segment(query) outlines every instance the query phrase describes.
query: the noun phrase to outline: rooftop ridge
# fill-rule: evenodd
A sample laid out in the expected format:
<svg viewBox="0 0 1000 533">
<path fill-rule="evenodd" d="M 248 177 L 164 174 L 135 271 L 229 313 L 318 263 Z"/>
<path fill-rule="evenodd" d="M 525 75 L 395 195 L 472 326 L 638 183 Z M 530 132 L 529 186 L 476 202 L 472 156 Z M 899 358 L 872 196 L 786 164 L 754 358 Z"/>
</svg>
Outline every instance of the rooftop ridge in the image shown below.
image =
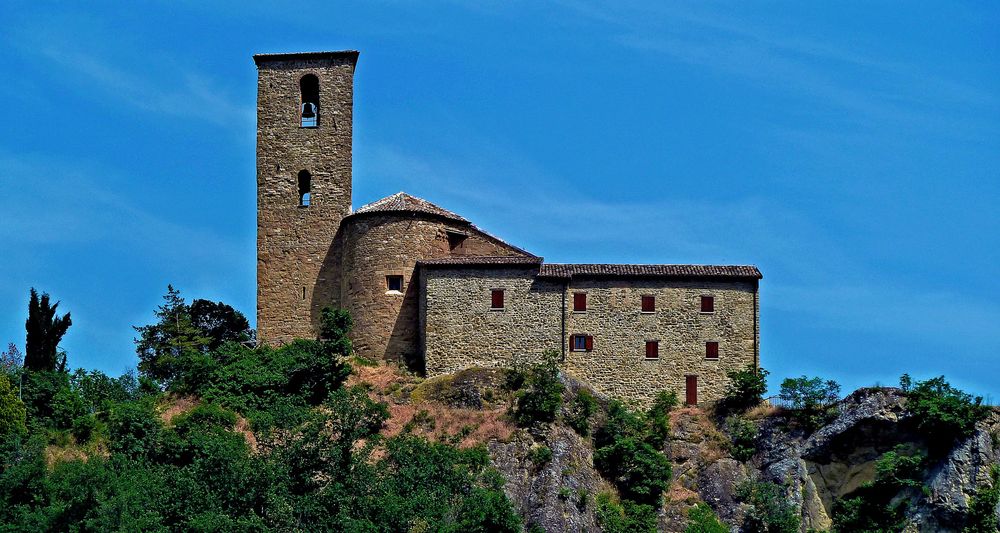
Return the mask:
<svg viewBox="0 0 1000 533">
<path fill-rule="evenodd" d="M 339 51 L 322 51 L 300 52 L 276 53 L 261 53 L 253 55 L 254 63 L 259 66 L 263 62 L 294 60 L 327 59 L 352 59 L 356 60 L 360 53 L 358 50 L 341 50 Z"/>
</svg>

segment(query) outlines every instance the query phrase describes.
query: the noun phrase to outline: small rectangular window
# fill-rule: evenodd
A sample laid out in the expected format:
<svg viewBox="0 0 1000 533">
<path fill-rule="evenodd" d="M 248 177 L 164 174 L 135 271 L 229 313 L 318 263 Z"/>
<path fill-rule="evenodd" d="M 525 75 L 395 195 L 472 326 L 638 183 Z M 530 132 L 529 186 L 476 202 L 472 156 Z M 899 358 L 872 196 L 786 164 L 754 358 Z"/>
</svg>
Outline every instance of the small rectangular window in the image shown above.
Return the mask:
<svg viewBox="0 0 1000 533">
<path fill-rule="evenodd" d="M 491 309 L 504 309 L 504 289 L 493 289 L 491 292 Z"/>
<path fill-rule="evenodd" d="M 644 313 L 651 313 L 655 311 L 655 297 L 650 295 L 645 295 L 641 297 L 641 311 Z"/>
<path fill-rule="evenodd" d="M 573 335 L 570 337 L 571 351 L 593 351 L 593 337 L 588 335 Z"/>
<path fill-rule="evenodd" d="M 659 341 L 645 341 L 645 359 L 658 359 L 658 349 Z"/>
<path fill-rule="evenodd" d="M 403 286 L 403 276 L 397 275 L 390 275 L 386 277 L 387 291 L 392 292 L 402 292 Z"/>
<path fill-rule="evenodd" d="M 573 294 L 573 311 L 578 312 L 583 312 L 587 310 L 587 297 L 586 293 L 578 293 Z"/>
<path fill-rule="evenodd" d="M 706 359 L 719 359 L 719 342 L 715 341 L 707 341 L 706 346 L 705 355 Z"/>
<path fill-rule="evenodd" d="M 714 296 L 708 295 L 702 295 L 701 298 L 701 313 L 713 313 L 715 309 L 714 308 Z"/>
</svg>

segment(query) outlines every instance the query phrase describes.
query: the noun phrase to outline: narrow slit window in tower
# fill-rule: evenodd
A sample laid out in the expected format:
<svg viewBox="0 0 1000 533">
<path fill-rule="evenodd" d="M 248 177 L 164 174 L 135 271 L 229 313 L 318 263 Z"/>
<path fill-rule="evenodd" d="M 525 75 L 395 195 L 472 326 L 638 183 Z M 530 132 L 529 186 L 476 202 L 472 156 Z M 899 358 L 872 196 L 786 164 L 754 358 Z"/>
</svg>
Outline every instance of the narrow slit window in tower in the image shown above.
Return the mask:
<svg viewBox="0 0 1000 533">
<path fill-rule="evenodd" d="M 301 127 L 306 128 L 314 128 L 318 126 L 319 108 L 319 80 L 314 74 L 307 74 L 301 78 L 300 82 L 301 100 L 300 109 Z"/>
<path fill-rule="evenodd" d="M 311 174 L 306 170 L 301 170 L 298 174 L 298 185 L 299 207 L 308 207 L 311 202 Z"/>
</svg>

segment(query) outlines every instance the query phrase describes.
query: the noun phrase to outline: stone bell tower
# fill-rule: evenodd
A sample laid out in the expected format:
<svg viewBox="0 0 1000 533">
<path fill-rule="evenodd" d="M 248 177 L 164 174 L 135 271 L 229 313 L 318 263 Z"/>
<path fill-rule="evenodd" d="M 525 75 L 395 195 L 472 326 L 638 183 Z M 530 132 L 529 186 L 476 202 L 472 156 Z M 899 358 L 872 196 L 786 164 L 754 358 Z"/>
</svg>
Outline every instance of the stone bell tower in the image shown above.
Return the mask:
<svg viewBox="0 0 1000 533">
<path fill-rule="evenodd" d="M 351 210 L 353 77 L 359 52 L 355 51 L 337 51 L 254 55 L 258 71 L 257 121 L 257 332 L 259 341 L 271 344 L 281 344 L 296 338 L 314 338 L 317 334 L 316 318 L 321 307 L 332 304 L 335 290 L 323 278 L 336 260 L 331 246 L 342 220 Z"/>
</svg>

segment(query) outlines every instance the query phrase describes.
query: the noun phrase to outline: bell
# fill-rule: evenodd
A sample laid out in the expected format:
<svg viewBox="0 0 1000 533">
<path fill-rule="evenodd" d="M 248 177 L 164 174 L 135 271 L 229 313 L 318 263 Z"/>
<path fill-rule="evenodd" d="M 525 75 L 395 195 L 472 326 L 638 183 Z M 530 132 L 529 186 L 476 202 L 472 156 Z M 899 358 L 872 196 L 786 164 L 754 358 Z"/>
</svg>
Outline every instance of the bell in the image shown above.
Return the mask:
<svg viewBox="0 0 1000 533">
<path fill-rule="evenodd" d="M 303 104 L 302 117 L 305 118 L 311 118 L 315 116 L 315 104 L 307 102 Z"/>
</svg>

